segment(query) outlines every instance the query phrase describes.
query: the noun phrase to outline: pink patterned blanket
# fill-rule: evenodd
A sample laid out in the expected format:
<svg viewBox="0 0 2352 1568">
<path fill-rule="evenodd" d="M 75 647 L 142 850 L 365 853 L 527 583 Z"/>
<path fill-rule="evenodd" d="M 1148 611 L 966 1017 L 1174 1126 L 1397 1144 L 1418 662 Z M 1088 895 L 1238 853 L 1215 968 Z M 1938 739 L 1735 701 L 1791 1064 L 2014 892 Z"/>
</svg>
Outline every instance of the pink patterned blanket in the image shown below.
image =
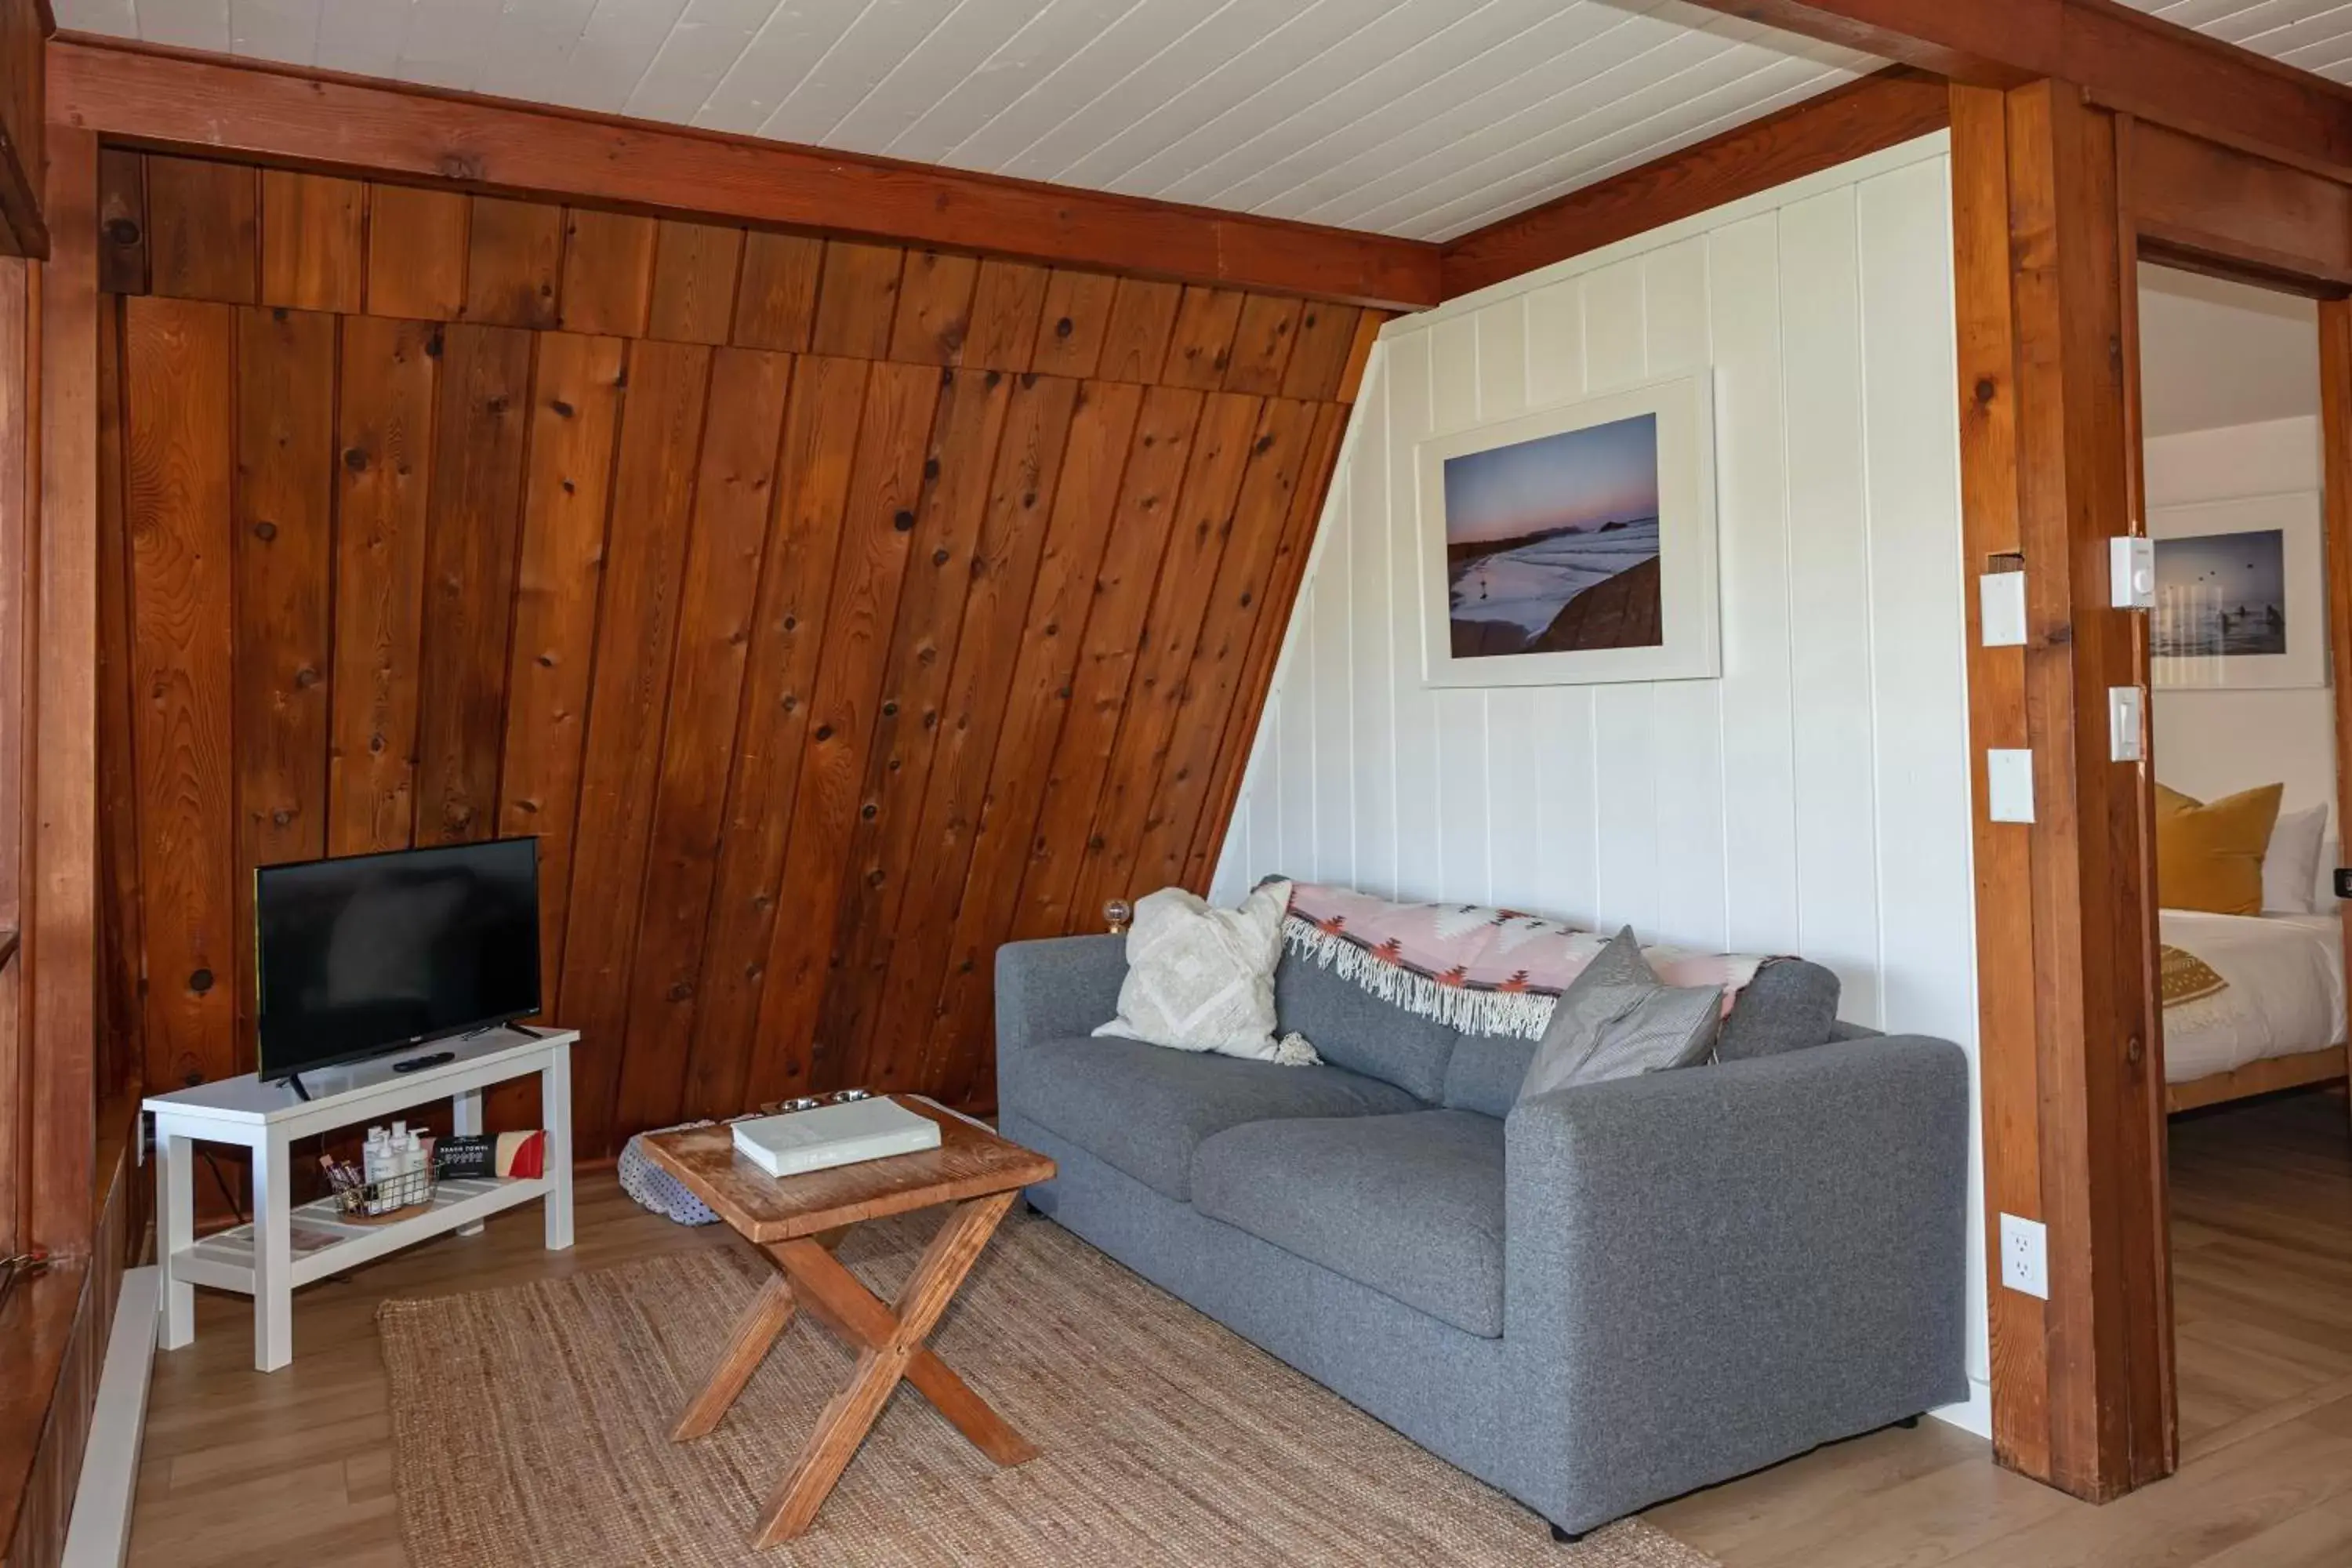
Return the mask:
<svg viewBox="0 0 2352 1568">
<path fill-rule="evenodd" d="M 1336 971 L 1382 999 L 1470 1033 L 1541 1038 L 1559 994 L 1605 946 L 1609 937 L 1512 910 L 1465 904 L 1389 901 L 1337 886 L 1294 883 L 1283 933 L 1291 949 Z M 1650 946 L 1642 951 L 1663 982 L 1673 986 L 1719 985 L 1726 1012 L 1768 958 L 1759 956 L 1705 954 L 1668 946 Z"/>
</svg>

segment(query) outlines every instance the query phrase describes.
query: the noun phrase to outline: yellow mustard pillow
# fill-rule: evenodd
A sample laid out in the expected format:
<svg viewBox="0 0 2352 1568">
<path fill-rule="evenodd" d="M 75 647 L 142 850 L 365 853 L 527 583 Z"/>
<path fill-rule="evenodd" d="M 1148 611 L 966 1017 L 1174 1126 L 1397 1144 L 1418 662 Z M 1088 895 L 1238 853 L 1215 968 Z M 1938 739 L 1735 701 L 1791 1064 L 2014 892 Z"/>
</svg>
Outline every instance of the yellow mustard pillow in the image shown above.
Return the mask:
<svg viewBox="0 0 2352 1568">
<path fill-rule="evenodd" d="M 2274 783 L 2206 804 L 2159 784 L 2156 787 L 2155 816 L 2159 902 L 2163 908 L 2237 915 L 2259 915 L 2263 902 L 2262 867 L 2281 802 L 2284 785 Z"/>
</svg>

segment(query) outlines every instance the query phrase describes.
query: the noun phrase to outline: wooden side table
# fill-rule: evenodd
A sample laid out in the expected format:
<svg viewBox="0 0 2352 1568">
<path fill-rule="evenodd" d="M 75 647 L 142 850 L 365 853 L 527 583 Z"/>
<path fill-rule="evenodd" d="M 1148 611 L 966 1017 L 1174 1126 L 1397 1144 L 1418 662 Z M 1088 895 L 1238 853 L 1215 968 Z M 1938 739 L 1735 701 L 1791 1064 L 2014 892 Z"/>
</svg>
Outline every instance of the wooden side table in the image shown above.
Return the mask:
<svg viewBox="0 0 2352 1568">
<path fill-rule="evenodd" d="M 940 1147 L 784 1178 L 772 1177 L 734 1152 L 731 1131 L 725 1125 L 656 1134 L 643 1141 L 649 1155 L 778 1268 L 738 1322 L 713 1373 L 679 1416 L 672 1438 L 688 1441 L 713 1431 L 799 1310 L 803 1309 L 860 1352 L 848 1384 L 830 1400 L 764 1510 L 752 1541 L 761 1550 L 799 1535 L 811 1523 L 902 1377 L 915 1385 L 963 1436 L 1000 1467 L 1024 1463 L 1038 1452 L 924 1343 L 1022 1187 L 1052 1178 L 1055 1162 L 1000 1137 L 985 1126 L 918 1097 L 897 1095 L 896 1103 L 940 1125 Z M 882 1303 L 834 1257 L 832 1248 L 851 1225 L 940 1205 L 956 1205 L 892 1304 Z"/>
</svg>

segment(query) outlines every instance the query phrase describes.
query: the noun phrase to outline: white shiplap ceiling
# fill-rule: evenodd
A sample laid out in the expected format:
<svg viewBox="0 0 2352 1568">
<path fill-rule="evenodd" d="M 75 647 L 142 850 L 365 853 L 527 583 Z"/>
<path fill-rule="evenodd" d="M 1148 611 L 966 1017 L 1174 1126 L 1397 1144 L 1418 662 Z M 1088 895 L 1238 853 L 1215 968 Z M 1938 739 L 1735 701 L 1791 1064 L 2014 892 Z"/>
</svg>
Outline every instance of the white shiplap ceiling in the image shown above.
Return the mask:
<svg viewBox="0 0 2352 1568">
<path fill-rule="evenodd" d="M 2352 5 L 2343 0 L 2123 0 L 2132 7 L 2340 82 L 2352 83 Z"/>
<path fill-rule="evenodd" d="M 1867 57 L 1663 0 L 54 0 L 63 27 L 1426 239 L 1445 239 L 1836 86 L 1875 66 Z"/>
</svg>

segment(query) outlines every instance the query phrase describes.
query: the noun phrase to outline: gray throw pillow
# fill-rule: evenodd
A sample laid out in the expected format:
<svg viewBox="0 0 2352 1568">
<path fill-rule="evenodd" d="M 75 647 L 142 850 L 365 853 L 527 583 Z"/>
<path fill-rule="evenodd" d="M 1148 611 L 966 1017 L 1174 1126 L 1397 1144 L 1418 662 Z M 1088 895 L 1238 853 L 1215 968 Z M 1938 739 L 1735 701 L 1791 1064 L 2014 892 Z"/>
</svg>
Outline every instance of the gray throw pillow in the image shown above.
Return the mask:
<svg viewBox="0 0 2352 1568">
<path fill-rule="evenodd" d="M 1629 926 L 1613 938 L 1561 994 L 1519 1089 L 1520 1100 L 1564 1087 L 1690 1066 L 1706 1060 L 1714 1049 L 1720 1024 L 1720 987 L 1664 987 L 1643 954 Z"/>
</svg>

